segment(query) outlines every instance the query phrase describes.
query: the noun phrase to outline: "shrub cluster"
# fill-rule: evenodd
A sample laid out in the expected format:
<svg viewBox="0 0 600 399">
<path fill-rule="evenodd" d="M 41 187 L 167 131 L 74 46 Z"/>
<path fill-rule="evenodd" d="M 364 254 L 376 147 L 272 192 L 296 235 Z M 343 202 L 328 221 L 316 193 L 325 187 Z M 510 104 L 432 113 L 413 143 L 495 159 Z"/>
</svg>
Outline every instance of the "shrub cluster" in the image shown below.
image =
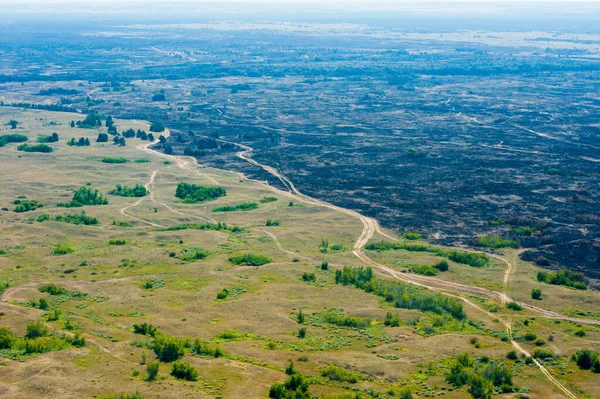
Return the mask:
<svg viewBox="0 0 600 399">
<path fill-rule="evenodd" d="M 563 270 L 555 272 L 546 272 L 542 271 L 538 272 L 537 277 L 537 281 L 555 285 L 562 285 L 573 288 L 581 290 L 586 290 L 587 286 L 586 282 L 584 278 L 584 274 L 580 272 L 576 272 L 568 270 Z"/>
<path fill-rule="evenodd" d="M 237 265 L 256 266 L 261 266 L 272 262 L 271 259 L 263 255 L 249 254 L 242 254 L 244 255 L 235 256 L 228 259 L 233 264 Z"/>
<path fill-rule="evenodd" d="M 148 192 L 143 185 L 137 184 L 132 188 L 126 186 L 122 186 L 119 184 L 117 184 L 115 189 L 109 191 L 109 194 L 118 196 L 127 197 L 141 197 L 145 196 Z"/>
<path fill-rule="evenodd" d="M 96 189 L 89 187 L 82 186 L 74 192 L 72 200 L 68 203 L 58 203 L 57 206 L 70 208 L 73 207 L 81 207 L 85 205 L 108 205 L 108 200 Z"/>
<path fill-rule="evenodd" d="M 253 210 L 258 208 L 258 204 L 254 203 L 243 203 L 233 206 L 226 206 L 218 207 L 213 209 L 212 212 L 225 212 L 246 211 Z"/>
<path fill-rule="evenodd" d="M 342 271 L 336 269 L 335 279 L 336 284 L 353 285 L 357 288 L 373 293 L 381 297 L 385 298 L 386 302 L 393 303 L 396 308 L 415 309 L 441 314 L 446 313 L 459 320 L 467 318 L 462 305 L 457 299 L 452 298 L 401 282 L 383 280 L 375 277 L 371 268 L 355 268 L 345 267 Z"/>
<path fill-rule="evenodd" d="M 368 244 L 364 249 L 382 251 L 389 250 L 405 250 L 413 252 L 427 252 L 435 254 L 435 255 L 445 257 L 457 263 L 466 264 L 475 267 L 486 267 L 489 263 L 489 258 L 485 253 L 479 252 L 469 252 L 453 250 L 447 250 L 442 248 L 429 246 L 424 244 L 414 243 L 396 242 L 392 243 L 383 241 L 381 242 Z"/>
<path fill-rule="evenodd" d="M 182 182 L 178 184 L 175 195 L 178 198 L 182 199 L 184 203 L 192 204 L 206 201 L 213 200 L 226 195 L 226 190 L 221 187 L 207 187 L 199 186 Z"/>
</svg>

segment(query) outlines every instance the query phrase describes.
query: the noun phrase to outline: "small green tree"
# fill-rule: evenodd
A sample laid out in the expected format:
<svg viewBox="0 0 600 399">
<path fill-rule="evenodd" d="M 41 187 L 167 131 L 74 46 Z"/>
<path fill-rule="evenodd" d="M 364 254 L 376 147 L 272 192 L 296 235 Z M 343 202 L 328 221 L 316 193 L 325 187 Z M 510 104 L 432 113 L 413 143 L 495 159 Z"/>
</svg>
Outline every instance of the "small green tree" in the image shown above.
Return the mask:
<svg viewBox="0 0 600 399">
<path fill-rule="evenodd" d="M 298 337 L 302 339 L 306 337 L 306 330 L 307 332 L 306 328 L 302 327 L 304 328 L 300 328 L 298 333 Z"/>
<path fill-rule="evenodd" d="M 158 375 L 159 369 L 160 364 L 159 361 L 155 361 L 151 362 L 148 362 L 147 367 L 147 372 L 148 376 L 147 377 L 147 381 L 154 381 Z"/>
<path fill-rule="evenodd" d="M 303 310 L 300 310 L 297 316 L 297 320 L 299 324 L 303 324 L 305 320 L 305 317 L 302 311 Z"/>
<path fill-rule="evenodd" d="M 537 300 L 541 300 L 542 298 L 542 290 L 540 289 L 532 289 L 531 298 Z"/>
</svg>

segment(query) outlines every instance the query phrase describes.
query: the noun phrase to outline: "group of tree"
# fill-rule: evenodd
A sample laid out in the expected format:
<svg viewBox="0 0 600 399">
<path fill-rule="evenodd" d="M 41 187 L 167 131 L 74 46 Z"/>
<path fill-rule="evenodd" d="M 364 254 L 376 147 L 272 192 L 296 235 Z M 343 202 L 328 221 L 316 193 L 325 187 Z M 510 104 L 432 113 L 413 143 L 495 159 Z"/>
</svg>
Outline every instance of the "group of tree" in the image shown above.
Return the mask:
<svg viewBox="0 0 600 399">
<path fill-rule="evenodd" d="M 600 355 L 598 352 L 592 351 L 588 349 L 582 349 L 573 353 L 572 360 L 577 364 L 580 369 L 585 370 L 590 370 L 596 373 L 600 373 Z"/>
<path fill-rule="evenodd" d="M 71 127 L 85 128 L 92 129 L 98 128 L 102 126 L 102 119 L 108 119 L 103 117 L 103 116 L 96 113 L 89 113 L 83 121 L 71 122 Z"/>
<path fill-rule="evenodd" d="M 364 247 L 365 249 L 378 251 L 395 250 L 404 250 L 414 252 L 427 252 L 432 253 L 438 256 L 445 257 L 457 263 L 469 265 L 475 267 L 486 267 L 489 263 L 489 258 L 485 253 L 479 252 L 470 252 L 446 249 L 418 243 L 394 242 L 385 242 L 383 241 L 378 243 L 371 243 Z"/>
<path fill-rule="evenodd" d="M 121 146 L 121 147 L 126 146 L 126 140 L 124 137 L 116 135 L 113 139 L 113 144 Z"/>
<path fill-rule="evenodd" d="M 256 203 L 250 203 L 247 202 L 239 204 L 232 206 L 226 206 L 218 207 L 213 209 L 212 212 L 226 212 L 245 211 L 254 210 L 258 208 L 258 204 Z"/>
<path fill-rule="evenodd" d="M 37 140 L 40 143 L 50 143 L 57 142 L 59 141 L 59 137 L 57 133 L 55 132 L 54 132 L 49 136 L 45 135 L 43 136 L 39 136 Z"/>
<path fill-rule="evenodd" d="M 151 124 L 150 129 L 149 127 L 150 132 L 160 133 L 164 131 L 165 129 L 164 125 L 162 123 L 158 122 L 155 122 Z"/>
<path fill-rule="evenodd" d="M 27 325 L 25 333 L 23 337 L 19 337 L 8 327 L 4 327 L 0 328 L 0 348 L 3 352 L 3 355 L 10 358 L 22 360 L 25 357 L 43 353 L 55 350 L 65 349 L 71 346 L 76 347 L 80 347 L 85 345 L 85 339 L 78 334 L 72 336 L 64 334 L 58 335 L 54 333 L 42 322 L 38 321 Z"/>
<path fill-rule="evenodd" d="M 44 206 L 43 205 L 42 203 L 36 200 L 17 199 L 12 203 L 16 205 L 14 212 L 21 213 L 35 210 Z"/>
<path fill-rule="evenodd" d="M 272 262 L 271 259 L 266 256 L 253 254 L 247 253 L 249 254 L 245 254 L 231 257 L 229 260 L 232 264 L 238 265 L 253 266 L 261 266 Z"/>
<path fill-rule="evenodd" d="M 336 270 L 335 275 L 335 284 L 352 285 L 359 289 L 369 292 L 384 298 L 386 302 L 393 304 L 396 308 L 417 309 L 426 312 L 432 312 L 438 314 L 447 313 L 458 320 L 463 320 L 467 317 L 462 305 L 458 300 L 398 281 L 391 281 L 379 279 L 375 277 L 371 268 L 358 268 L 344 267 L 344 270 Z"/>
<path fill-rule="evenodd" d="M 582 290 L 587 290 L 587 284 L 584 277 L 584 274 L 580 272 L 576 272 L 569 270 L 561 270 L 554 272 L 548 272 L 542 271 L 538 272 L 537 276 L 537 280 L 540 282 L 546 283 L 554 285 L 563 285 L 572 288 Z"/>
<path fill-rule="evenodd" d="M 53 152 L 53 148 L 45 144 L 41 144 L 29 145 L 25 143 L 18 146 L 18 151 L 28 152 L 32 153 L 34 152 L 45 153 L 49 153 Z"/>
<path fill-rule="evenodd" d="M 90 146 L 90 142 L 88 138 L 82 137 L 80 137 L 77 141 L 73 138 L 69 141 L 66 143 L 70 146 L 75 146 L 79 147 L 86 146 Z"/>
<path fill-rule="evenodd" d="M 148 191 L 143 185 L 137 184 L 132 188 L 125 186 L 121 186 L 119 183 L 114 190 L 109 191 L 109 194 L 118 196 L 127 197 L 142 197 L 147 195 Z"/>
<path fill-rule="evenodd" d="M 177 187 L 175 195 L 178 198 L 182 199 L 183 203 L 192 204 L 216 199 L 226 195 L 226 190 L 221 187 L 210 187 L 198 186 L 194 184 L 189 184 L 184 182 L 180 182 Z"/>
<path fill-rule="evenodd" d="M 86 205 L 107 205 L 108 201 L 98 190 L 90 187 L 83 186 L 74 192 L 73 197 L 71 201 L 67 203 L 58 203 L 57 206 L 62 207 L 80 207 Z"/>
<path fill-rule="evenodd" d="M 60 215 L 50 215 L 46 213 L 41 214 L 36 218 L 37 222 L 53 221 L 78 225 L 84 225 L 91 226 L 98 225 L 99 221 L 97 218 L 87 215 L 85 211 L 81 211 L 81 213 L 66 214 Z"/>
<path fill-rule="evenodd" d="M 286 373 L 290 376 L 282 383 L 276 383 L 271 386 L 269 392 L 269 398 L 276 399 L 309 399 L 313 397 L 309 390 L 309 381 L 305 376 L 295 370 L 293 365 L 286 368 Z"/>
<path fill-rule="evenodd" d="M 11 143 L 22 143 L 27 141 L 28 140 L 27 136 L 18 134 L 8 134 L 0 136 L 0 147 L 4 147 L 6 144 Z"/>
<path fill-rule="evenodd" d="M 469 386 L 468 391 L 474 399 L 490 399 L 492 394 L 497 391 L 504 393 L 510 393 L 514 391 L 512 371 L 507 365 L 500 361 L 496 361 L 490 360 L 486 357 L 475 360 L 471 359 L 467 353 L 463 353 L 458 355 L 453 359 L 449 370 L 446 375 L 446 381 L 450 384 L 457 388 L 467 385 Z"/>
</svg>

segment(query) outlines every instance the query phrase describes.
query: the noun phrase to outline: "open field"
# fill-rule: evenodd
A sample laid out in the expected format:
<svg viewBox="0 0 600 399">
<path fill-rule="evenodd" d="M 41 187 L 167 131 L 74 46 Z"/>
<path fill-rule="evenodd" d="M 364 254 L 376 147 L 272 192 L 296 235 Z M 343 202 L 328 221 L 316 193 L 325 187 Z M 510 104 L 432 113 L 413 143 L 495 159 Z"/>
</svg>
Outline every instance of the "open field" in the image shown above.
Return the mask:
<svg viewBox="0 0 600 399">
<path fill-rule="evenodd" d="M 0 211 L 0 276 L 10 283 L 2 292 L 0 327 L 10 327 L 20 338 L 30 323 L 41 320 L 55 335 L 79 333 L 86 341 L 82 348 L 71 345 L 44 353 L 14 356 L 1 352 L 0 393 L 12 398 L 46 397 L 83 398 L 139 390 L 148 398 L 213 397 L 267 397 L 271 385 L 286 379 L 285 366 L 292 359 L 297 370 L 309 378 L 311 394 L 359 393 L 365 397 L 394 397 L 407 388 L 417 397 L 468 398 L 467 388 L 456 389 L 444 380 L 453 356 L 462 353 L 506 363 L 512 371 L 515 389 L 532 398 L 562 398 L 561 386 L 579 398 L 600 396 L 596 375 L 577 368 L 568 355 L 579 348 L 600 349 L 600 314 L 586 315 L 590 324 L 548 319 L 536 312 L 506 310 L 499 301 L 466 295 L 464 309 L 469 323 L 456 321 L 444 313 L 444 321 L 434 312 L 394 307 L 375 294 L 335 282 L 335 272 L 343 268 L 373 265 L 377 277 L 390 282 L 395 277 L 365 256 L 399 271 L 410 265 L 434 264 L 440 258 L 407 251 L 361 251 L 366 242 L 389 241 L 395 237 L 360 215 L 248 179 L 237 173 L 196 165 L 191 158 L 168 156 L 148 149 L 149 142 L 131 138 L 124 147 L 95 141 L 106 128 L 86 129 L 69 126 L 70 121 L 84 119 L 80 114 L 24 110 L 4 107 L 0 109 L 0 134 L 23 134 L 32 145 L 40 135 L 59 134 L 52 153 L 18 152 L 15 142 L 0 148 L 1 181 Z M 499 257 L 516 265 L 505 289 L 506 262 L 492 257 L 490 267 L 478 268 L 450 262 L 450 269 L 435 278 L 499 292 L 542 308 L 578 318 L 577 310 L 597 311 L 600 295 L 594 291 L 577 291 L 535 282 L 536 266 L 518 259 L 511 249 Z M 151 323 L 165 336 L 200 340 L 221 347 L 223 357 L 197 356 L 188 347 L 182 360 L 196 367 L 200 376 L 194 383 L 170 377 L 171 363 L 161 362 L 157 381 L 146 381 L 146 364 L 156 358 L 151 336 L 133 333 L 133 324 Z M 514 344 L 503 338 L 506 322 L 512 326 L 515 340 L 529 353 L 537 347 L 521 337 L 535 326 L 536 335 L 547 340 L 545 347 L 562 356 L 542 363 L 559 385 L 552 383 L 535 364 L 505 359 Z M 197 204 L 186 204 L 174 196 L 180 182 L 225 188 L 227 196 Z M 100 190 L 109 204 L 71 208 L 56 206 L 70 200 L 74 191 L 83 186 Z M 132 187 L 139 183 L 150 191 L 143 198 L 119 197 L 108 193 L 118 185 Z M 56 216 L 83 212 L 99 221 L 97 225 L 78 225 L 52 220 Z M 247 253 L 269 257 L 269 262 L 259 267 L 232 264 L 230 258 Z M 329 364 L 341 367 L 356 377 L 356 382 L 330 380 L 321 373 Z M 369 321 L 362 327 L 344 327 L 325 320 L 330 312 Z M 230 230 L 166 229 L 188 223 L 203 224 L 225 222 Z M 38 201 L 44 206 L 28 212 L 14 212 L 17 199 Z M 258 209 L 233 212 L 212 212 L 215 208 L 255 202 Z M 147 122 L 116 120 L 118 130 L 150 128 Z M 70 294 L 52 295 L 39 289 L 50 282 L 64 289 Z M 533 301 L 527 295 L 537 286 L 543 289 L 543 301 Z M 383 325 L 388 311 L 399 317 L 398 327 Z M 91 146 L 67 146 L 68 140 L 88 137 Z M 130 162 L 116 164 L 101 162 L 106 157 L 124 157 Z M 447 287 L 441 290 L 459 296 L 467 293 Z M 53 254 L 61 244 L 69 249 L 64 255 Z M 303 281 L 302 274 L 314 273 L 315 281 Z M 15 130 L 5 125 L 11 119 L 20 122 Z M 307 319 L 301 325 L 297 320 L 300 309 Z M 39 309 L 40 298 L 47 300 L 48 309 Z M 279 226 L 266 226 L 267 219 L 279 221 Z M 329 242 L 326 253 L 321 252 L 323 238 Z M 298 338 L 299 328 L 306 328 L 306 338 Z M 216 299 L 222 289 L 228 289 L 226 298 Z M 202 258 L 185 258 L 202 250 Z M 51 220 L 37 221 L 45 213 Z M 327 259 L 328 271 L 319 267 Z"/>
</svg>

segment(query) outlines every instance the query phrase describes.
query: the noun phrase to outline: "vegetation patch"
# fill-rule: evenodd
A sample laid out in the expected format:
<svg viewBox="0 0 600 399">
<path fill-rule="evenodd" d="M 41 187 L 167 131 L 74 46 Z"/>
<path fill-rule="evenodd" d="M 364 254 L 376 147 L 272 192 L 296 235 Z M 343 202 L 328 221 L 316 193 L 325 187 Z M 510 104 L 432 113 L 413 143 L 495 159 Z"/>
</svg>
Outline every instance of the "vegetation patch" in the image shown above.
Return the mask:
<svg viewBox="0 0 600 399">
<path fill-rule="evenodd" d="M 71 138 L 71 140 L 67 142 L 67 145 L 71 146 L 82 147 L 86 146 L 90 146 L 90 142 L 88 138 L 84 137 L 81 137 L 77 140 L 74 139 L 76 138 Z"/>
<path fill-rule="evenodd" d="M 476 245 L 487 248 L 517 248 L 519 243 L 515 240 L 503 238 L 497 235 L 486 235 L 477 237 L 476 241 Z"/>
<path fill-rule="evenodd" d="M 235 265 L 256 266 L 261 266 L 272 262 L 272 260 L 264 255 L 252 254 L 249 253 L 247 254 L 240 255 L 229 258 L 230 262 Z"/>
<path fill-rule="evenodd" d="M 179 258 L 182 262 L 191 262 L 205 259 L 210 253 L 207 251 L 201 248 L 191 248 L 183 250 Z"/>
<path fill-rule="evenodd" d="M 274 202 L 279 200 L 275 197 L 263 197 L 259 202 L 263 204 Z"/>
<path fill-rule="evenodd" d="M 98 219 L 94 217 L 88 216 L 84 210 L 80 213 L 76 213 L 59 215 L 51 215 L 44 213 L 39 215 L 36 220 L 39 222 L 52 221 L 67 223 L 78 225 L 98 225 L 99 223 Z"/>
<path fill-rule="evenodd" d="M 576 272 L 569 270 L 562 270 L 555 272 L 548 272 L 542 271 L 538 272 L 537 276 L 537 280 L 540 282 L 546 283 L 554 285 L 561 285 L 580 290 L 587 290 L 587 284 L 584 278 L 584 274 L 580 272 Z"/>
<path fill-rule="evenodd" d="M 485 253 L 479 252 L 469 252 L 453 250 L 447 250 L 442 248 L 430 246 L 424 244 L 396 242 L 383 242 L 377 243 L 369 243 L 364 249 L 377 251 L 396 250 L 405 250 L 413 252 L 426 252 L 436 254 L 434 255 L 445 257 L 457 263 L 466 264 L 475 267 L 486 267 L 489 263 L 489 258 Z"/>
<path fill-rule="evenodd" d="M 18 152 L 19 151 L 33 153 L 35 152 L 40 153 L 49 153 L 53 152 L 53 148 L 45 144 L 36 144 L 32 145 L 26 144 L 22 144 L 17 147 Z"/>
<path fill-rule="evenodd" d="M 258 204 L 254 203 L 243 203 L 232 206 L 226 206 L 218 207 L 213 209 L 212 212 L 227 212 L 244 211 L 248 211 L 253 210 L 258 208 Z"/>
<path fill-rule="evenodd" d="M 335 278 L 336 284 L 351 285 L 384 298 L 386 302 L 393 304 L 396 308 L 417 309 L 426 312 L 431 312 L 439 314 L 447 313 L 459 320 L 465 319 L 466 315 L 460 302 L 455 299 L 398 281 L 389 281 L 376 278 L 373 273 L 372 268 L 355 268 L 345 267 L 342 271 L 336 269 Z"/>
<path fill-rule="evenodd" d="M 183 182 L 178 184 L 175 195 L 176 197 L 181 199 L 183 203 L 191 204 L 204 202 L 209 200 L 213 200 L 226 195 L 226 190 L 221 187 L 208 187 L 198 186 L 194 184 L 190 184 Z"/>
<path fill-rule="evenodd" d="M 438 274 L 439 270 L 436 268 L 432 266 L 426 265 L 415 265 L 410 267 L 410 271 L 413 273 L 426 276 L 435 276 Z"/>
<path fill-rule="evenodd" d="M 402 238 L 408 240 L 418 240 L 422 239 L 423 235 L 418 233 L 412 232 L 405 232 L 402 234 Z"/>
<path fill-rule="evenodd" d="M 15 333 L 9 328 L 0 328 L 0 356 L 6 357 L 15 360 L 24 360 L 33 356 L 52 351 L 62 350 L 71 347 L 80 347 L 85 345 L 85 341 L 81 336 L 77 334 L 73 337 L 64 334 L 59 336 L 51 332 L 45 324 L 41 322 L 37 322 L 27 325 L 24 337 L 17 337 Z"/>
<path fill-rule="evenodd" d="M 67 245 L 65 244 L 59 244 L 54 247 L 52 251 L 52 255 L 64 255 L 69 254 L 75 252 L 75 250 Z"/>
<path fill-rule="evenodd" d="M 21 213 L 26 212 L 33 211 L 44 206 L 40 201 L 34 200 L 17 199 L 12 203 L 16 205 L 14 212 Z"/>
<path fill-rule="evenodd" d="M 157 229 L 157 231 L 174 231 L 191 229 L 192 230 L 206 230 L 223 231 L 221 230 L 229 231 L 234 233 L 243 231 L 244 229 L 237 226 L 230 227 L 224 223 L 219 222 L 217 223 L 211 223 L 201 224 L 191 223 L 162 228 Z"/>
<path fill-rule="evenodd" d="M 101 162 L 109 164 L 122 164 L 127 163 L 130 161 L 126 158 L 122 157 L 104 157 L 101 161 Z"/>
<path fill-rule="evenodd" d="M 148 192 L 143 185 L 137 184 L 132 188 L 126 186 L 122 186 L 119 184 L 117 184 L 115 189 L 109 191 L 109 194 L 124 197 L 141 197 L 146 196 Z"/>
<path fill-rule="evenodd" d="M 28 137 L 24 135 L 16 134 L 8 134 L 0 136 L 0 147 L 4 147 L 6 144 L 11 143 L 22 143 L 28 141 Z"/>
<path fill-rule="evenodd" d="M 87 205 L 107 205 L 108 201 L 98 190 L 90 187 L 83 186 L 74 192 L 73 197 L 71 201 L 67 203 L 58 203 L 57 206 L 70 208 L 73 207 L 81 207 Z"/>
</svg>

